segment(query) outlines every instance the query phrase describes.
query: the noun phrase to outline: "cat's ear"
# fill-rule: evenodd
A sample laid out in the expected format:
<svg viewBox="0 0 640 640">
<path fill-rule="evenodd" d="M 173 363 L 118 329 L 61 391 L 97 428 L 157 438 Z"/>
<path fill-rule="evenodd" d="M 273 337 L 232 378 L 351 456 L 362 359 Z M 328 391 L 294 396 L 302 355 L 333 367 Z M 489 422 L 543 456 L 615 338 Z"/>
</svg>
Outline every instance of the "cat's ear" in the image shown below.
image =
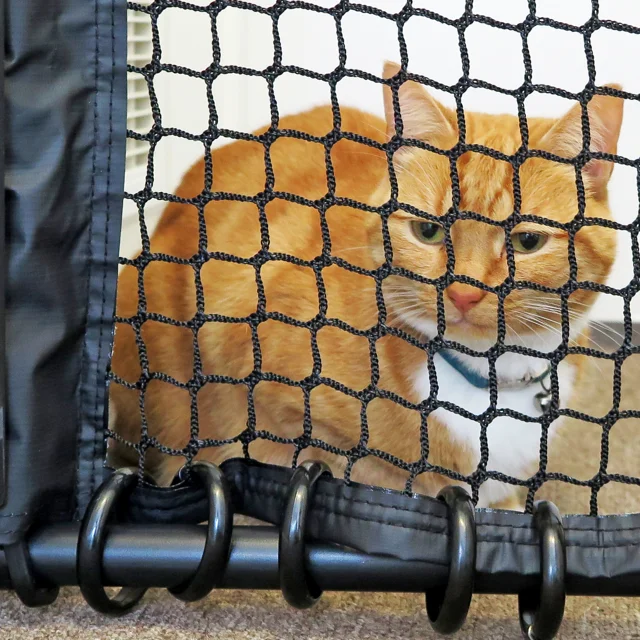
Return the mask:
<svg viewBox="0 0 640 640">
<path fill-rule="evenodd" d="M 587 109 L 589 119 L 590 151 L 614 154 L 617 152 L 617 146 L 623 115 L 624 99 L 612 96 L 596 95 L 588 102 Z M 578 103 L 556 122 L 543 138 L 541 147 L 559 156 L 570 158 L 579 154 L 583 147 L 582 120 L 582 109 Z M 613 170 L 613 163 L 601 160 L 592 160 L 583 168 L 583 176 L 585 180 L 585 186 L 598 195 L 603 194 Z M 605 85 L 616 90 L 621 90 L 620 84 Z"/>
<path fill-rule="evenodd" d="M 398 89 L 398 97 L 403 126 L 403 137 L 420 139 L 442 148 L 450 148 L 457 141 L 456 113 L 441 104 L 430 95 L 422 85 L 412 81 L 406 81 Z M 386 84 L 383 89 L 384 97 L 385 116 L 387 125 L 387 133 L 389 137 L 396 135 L 395 115 L 392 90 Z M 400 71 L 400 65 L 387 61 L 384 66 L 383 73 L 383 79 L 390 79 Z M 443 143 L 448 146 L 442 147 Z"/>
</svg>

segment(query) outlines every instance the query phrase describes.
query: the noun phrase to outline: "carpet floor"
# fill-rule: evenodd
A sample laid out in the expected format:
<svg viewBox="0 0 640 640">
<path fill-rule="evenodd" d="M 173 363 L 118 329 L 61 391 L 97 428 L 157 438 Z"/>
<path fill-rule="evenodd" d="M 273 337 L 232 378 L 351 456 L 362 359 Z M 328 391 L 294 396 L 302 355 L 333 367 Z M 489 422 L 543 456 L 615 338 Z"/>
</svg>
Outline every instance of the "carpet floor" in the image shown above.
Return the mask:
<svg viewBox="0 0 640 640">
<path fill-rule="evenodd" d="M 122 619 L 112 620 L 96 614 L 86 606 L 77 589 L 64 589 L 56 604 L 46 609 L 26 610 L 12 594 L 0 593 L 0 640 L 100 639 L 105 640 L 194 640 L 208 638 L 247 640 L 276 640 L 321 639 L 360 640 L 380 638 L 427 640 L 438 637 L 429 629 L 423 596 L 400 594 L 359 594 L 327 593 L 313 610 L 301 612 L 289 609 L 279 592 L 218 591 L 198 604 L 185 605 L 161 590 L 150 590 L 139 608 Z M 640 639 L 640 599 L 583 597 L 568 599 L 565 617 L 559 637 L 563 640 L 610 639 L 621 640 Z M 601 426 L 572 420 L 551 447 L 549 469 L 583 479 L 591 478 L 599 467 L 603 439 Z M 516 597 L 507 596 L 475 596 L 466 625 L 456 637 L 462 639 L 504 640 L 520 638 Z M 608 447 L 608 472 L 640 476 L 640 420 L 623 420 L 611 429 Z M 587 379 L 574 403 L 576 408 L 595 416 L 604 416 L 612 406 L 613 369 L 609 362 L 591 360 Z M 611 483 L 601 489 L 598 499 L 600 514 L 640 512 L 640 487 Z M 547 483 L 538 495 L 552 499 L 564 513 L 586 513 L 589 507 L 590 489 L 560 483 Z M 640 356 L 626 360 L 622 370 L 621 409 L 640 408 Z"/>
</svg>

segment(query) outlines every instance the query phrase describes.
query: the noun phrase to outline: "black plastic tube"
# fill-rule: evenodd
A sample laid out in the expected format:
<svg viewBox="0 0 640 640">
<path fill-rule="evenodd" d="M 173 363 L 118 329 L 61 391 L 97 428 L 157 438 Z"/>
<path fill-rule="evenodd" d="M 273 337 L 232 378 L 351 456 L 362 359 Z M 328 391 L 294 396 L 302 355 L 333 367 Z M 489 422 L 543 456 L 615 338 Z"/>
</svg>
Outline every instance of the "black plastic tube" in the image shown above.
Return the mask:
<svg viewBox="0 0 640 640">
<path fill-rule="evenodd" d="M 103 561 L 103 573 L 106 586 L 172 587 L 188 579 L 198 567 L 204 547 L 205 528 L 197 525 L 115 525 L 109 529 Z M 312 576 L 323 589 L 343 591 L 392 591 L 423 592 L 425 587 L 446 583 L 447 567 L 405 562 L 393 558 L 375 557 L 331 545 L 310 543 L 307 547 L 307 565 Z M 222 584 L 222 588 L 279 589 L 278 560 L 278 531 L 273 527 L 234 527 L 231 554 Z M 57 585 L 76 585 L 76 549 L 79 526 L 70 524 L 47 527 L 31 536 L 28 543 L 32 564 L 37 576 Z M 0 588 L 9 588 L 4 555 L 0 550 Z"/>
<path fill-rule="evenodd" d="M 194 573 L 201 559 L 205 542 L 205 528 L 200 525 L 142 525 L 125 524 L 109 527 L 103 560 L 103 575 L 106 586 L 170 587 L 182 583 Z M 305 565 L 311 577 L 323 591 L 425 592 L 427 588 L 447 585 L 448 565 L 406 561 L 391 557 L 371 556 L 354 550 L 323 543 L 309 542 L 306 546 Z M 247 589 L 280 589 L 278 569 L 278 532 L 275 527 L 267 526 L 254 527 L 236 526 L 233 531 L 231 555 L 220 588 Z M 77 585 L 76 554 L 79 524 L 61 524 L 45 527 L 28 538 L 28 545 L 31 561 L 36 577 L 56 585 Z M 611 580 L 603 576 L 578 582 L 567 578 L 567 595 L 593 595 L 626 596 L 640 595 L 640 576 L 630 576 L 628 580 Z M 522 575 L 506 572 L 490 574 L 476 573 L 474 588 L 475 593 L 493 593 L 514 594 L 538 584 L 539 574 Z M 11 588 L 4 552 L 0 549 L 0 589 Z"/>
</svg>

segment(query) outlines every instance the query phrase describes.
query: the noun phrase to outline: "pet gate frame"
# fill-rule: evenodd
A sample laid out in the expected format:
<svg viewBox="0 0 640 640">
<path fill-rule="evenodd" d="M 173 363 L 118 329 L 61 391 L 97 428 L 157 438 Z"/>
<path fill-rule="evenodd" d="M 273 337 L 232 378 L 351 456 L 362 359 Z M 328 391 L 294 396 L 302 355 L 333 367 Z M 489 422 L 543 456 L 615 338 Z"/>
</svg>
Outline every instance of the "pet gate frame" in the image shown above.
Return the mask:
<svg viewBox="0 0 640 640">
<path fill-rule="evenodd" d="M 126 0 L 2 0 L 0 37 L 5 37 L 0 161 L 6 159 L 3 209 L 6 227 L 5 258 L 0 280 L 2 307 L 0 403 L 0 588 L 14 590 L 28 607 L 52 603 L 60 585 L 79 585 L 91 606 L 107 614 L 119 614 L 136 603 L 148 587 L 166 587 L 185 601 L 205 596 L 212 588 L 282 589 L 289 604 L 310 607 L 324 590 L 426 592 L 428 615 L 436 629 L 446 634 L 460 628 L 473 593 L 519 593 L 522 628 L 536 638 L 553 637 L 562 619 L 565 595 L 640 595 L 640 515 L 561 517 L 553 506 L 542 502 L 533 514 L 473 509 L 464 491 L 448 489 L 438 499 L 401 494 L 332 479 L 321 465 L 306 464 L 294 470 L 234 459 L 220 466 L 198 465 L 190 480 L 166 490 L 136 484 L 135 474 L 105 468 L 106 374 L 112 341 L 124 172 L 126 121 Z M 232 511 L 252 516 L 277 526 L 232 527 Z M 126 585 L 118 600 L 108 600 L 102 585 Z M 119 513 L 118 524 L 107 523 L 112 508 Z"/>
</svg>

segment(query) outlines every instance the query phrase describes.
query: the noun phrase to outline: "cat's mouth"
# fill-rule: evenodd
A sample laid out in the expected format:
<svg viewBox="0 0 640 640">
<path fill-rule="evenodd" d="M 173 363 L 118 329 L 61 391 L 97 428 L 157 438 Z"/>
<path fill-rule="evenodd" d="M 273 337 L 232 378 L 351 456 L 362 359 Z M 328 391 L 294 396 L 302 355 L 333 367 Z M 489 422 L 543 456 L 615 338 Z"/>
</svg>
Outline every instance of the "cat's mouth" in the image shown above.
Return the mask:
<svg viewBox="0 0 640 640">
<path fill-rule="evenodd" d="M 496 340 L 497 334 L 496 323 L 488 324 L 470 318 L 463 314 L 448 313 L 445 308 L 445 329 L 444 338 L 473 347 L 472 343 L 492 344 Z M 430 340 L 438 335 L 438 326 L 437 317 L 429 313 L 401 313 L 396 315 L 403 325 L 411 327 Z"/>
<path fill-rule="evenodd" d="M 447 326 L 460 326 L 458 327 L 466 326 L 470 327 L 473 326 L 477 326 L 477 322 L 472 321 L 466 315 L 458 313 L 456 314 L 450 313 L 445 310 L 445 320 Z"/>
<path fill-rule="evenodd" d="M 487 344 L 493 344 L 497 338 L 497 331 L 496 322 L 491 325 L 481 324 L 463 316 L 458 319 L 446 320 L 446 326 L 445 335 L 446 339 L 473 346 L 477 343 Z"/>
<path fill-rule="evenodd" d="M 479 325 L 476 323 L 471 321 L 463 316 L 456 319 L 446 319 L 446 327 L 456 327 L 457 330 L 475 330 L 479 329 L 487 331 L 487 327 Z"/>
<path fill-rule="evenodd" d="M 496 332 L 497 318 L 487 318 L 487 314 L 482 312 L 478 313 L 476 308 L 466 312 L 460 311 L 453 306 L 445 303 L 445 321 L 446 327 L 456 333 L 469 332 L 474 333 L 478 332 L 485 335 L 488 332 Z"/>
</svg>

